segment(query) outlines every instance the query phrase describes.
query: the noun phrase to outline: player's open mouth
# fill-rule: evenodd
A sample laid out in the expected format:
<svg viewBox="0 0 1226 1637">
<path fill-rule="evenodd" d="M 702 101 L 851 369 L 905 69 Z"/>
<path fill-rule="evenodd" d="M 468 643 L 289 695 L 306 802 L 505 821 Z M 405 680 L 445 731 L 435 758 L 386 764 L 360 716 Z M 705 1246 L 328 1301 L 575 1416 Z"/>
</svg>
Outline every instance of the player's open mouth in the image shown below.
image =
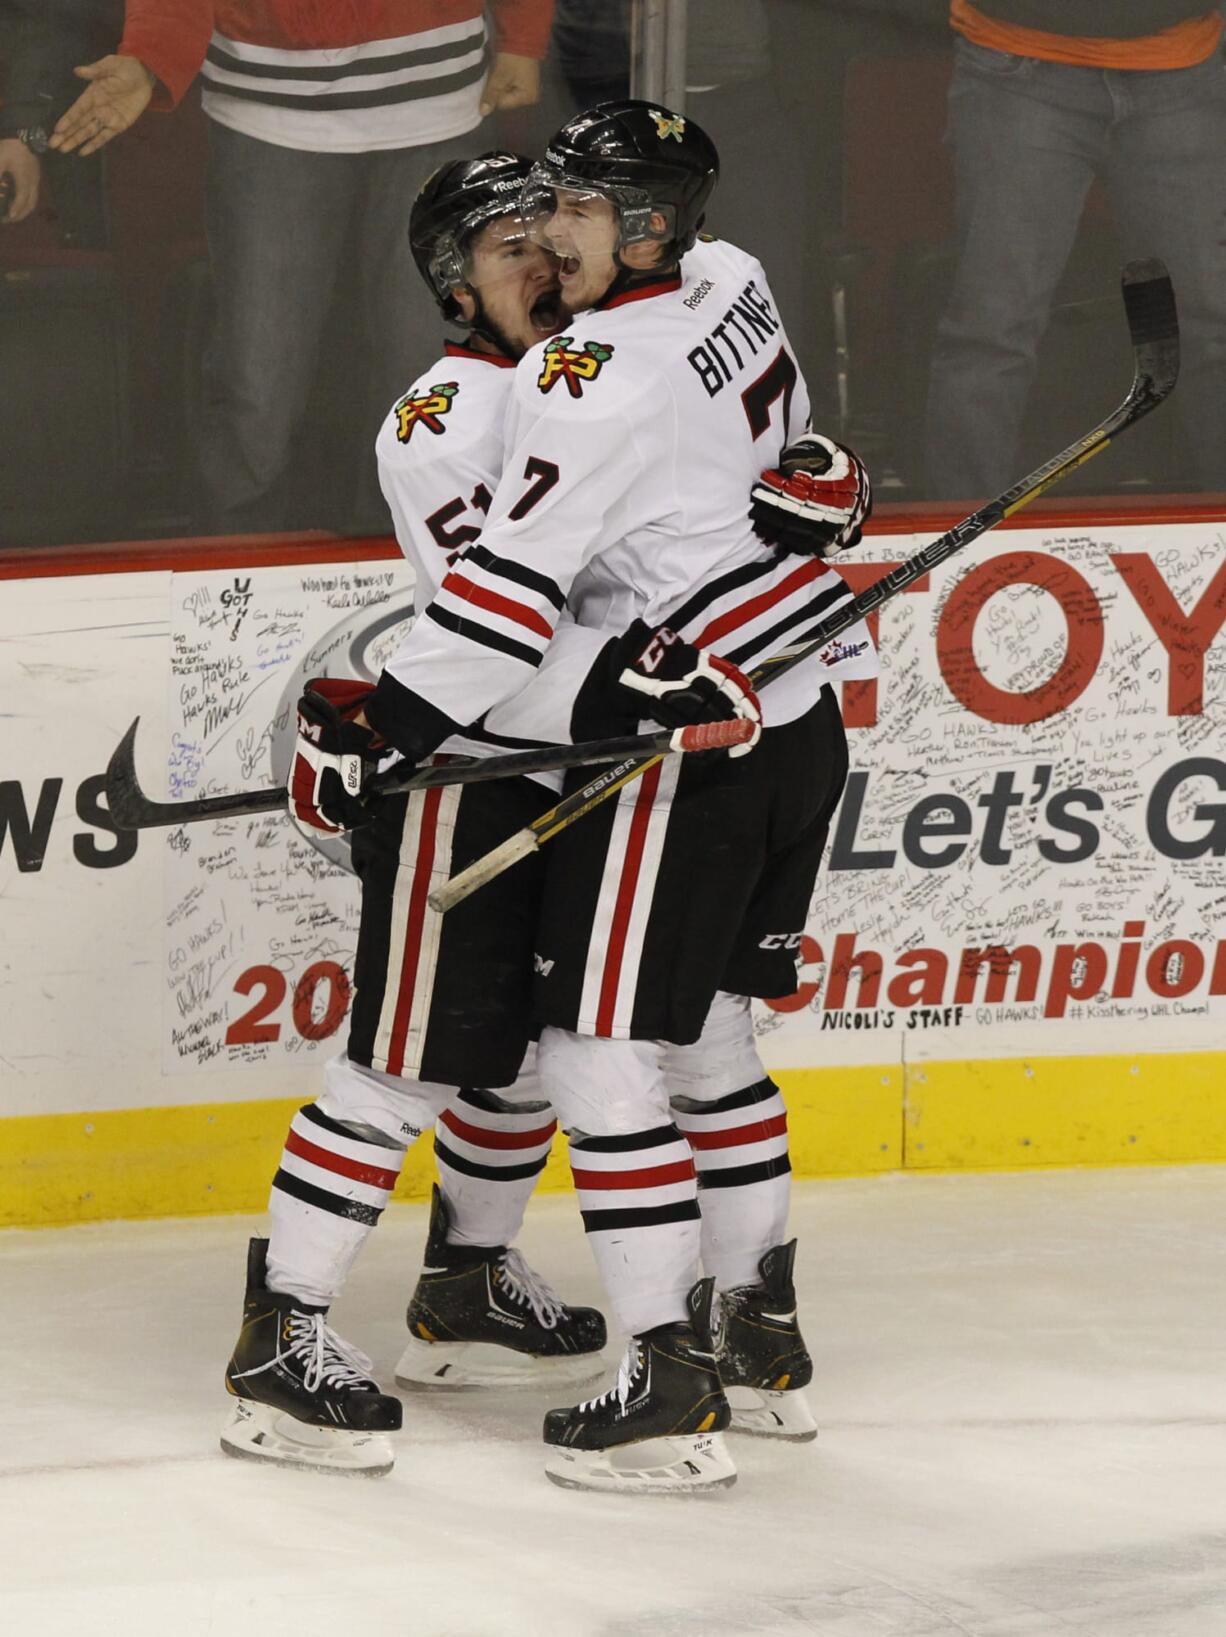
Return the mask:
<svg viewBox="0 0 1226 1637">
<path fill-rule="evenodd" d="M 534 302 L 530 310 L 530 316 L 533 327 L 542 336 L 555 334 L 564 321 L 564 317 L 559 289 L 553 288 L 542 293 Z"/>
<path fill-rule="evenodd" d="M 575 256 L 561 256 L 560 261 L 560 276 L 562 280 L 572 279 L 579 273 L 581 264 L 580 259 Z"/>
</svg>

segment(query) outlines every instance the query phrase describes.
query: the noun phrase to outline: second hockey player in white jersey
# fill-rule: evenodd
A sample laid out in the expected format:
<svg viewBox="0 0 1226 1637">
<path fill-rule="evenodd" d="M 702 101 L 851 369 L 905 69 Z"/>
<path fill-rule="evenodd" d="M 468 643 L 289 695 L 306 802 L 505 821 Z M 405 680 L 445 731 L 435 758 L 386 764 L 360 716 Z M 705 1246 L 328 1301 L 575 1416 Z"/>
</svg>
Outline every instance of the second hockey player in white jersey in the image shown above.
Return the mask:
<svg viewBox="0 0 1226 1637">
<path fill-rule="evenodd" d="M 811 1368 L 795 1323 L 786 1220 L 786 1123 L 781 1101 L 755 1053 L 746 996 L 789 993 L 813 880 L 846 769 L 846 749 L 830 682 L 838 676 L 872 675 L 876 655 L 863 625 L 772 687 L 764 742 L 749 758 L 660 767 L 552 844 L 537 961 L 542 1073 L 571 1137 L 571 1163 L 591 1244 L 619 1321 L 634 1339 L 616 1389 L 603 1398 L 547 1418 L 548 1472 L 560 1481 L 599 1487 L 689 1487 L 728 1480 L 734 1471 L 717 1435 L 730 1413 L 709 1352 L 710 1286 L 697 1283 L 701 1228 L 693 1150 L 703 1186 L 701 1253 L 725 1294 L 724 1381 L 757 1393 L 764 1420 L 782 1415 Z M 567 124 L 550 145 L 526 209 L 538 208 L 549 244 L 563 257 L 562 288 L 581 316 L 523 360 L 516 374 L 504 476 L 483 531 L 384 672 L 366 714 L 404 754 L 420 760 L 474 712 L 514 697 L 543 662 L 564 608 L 582 626 L 617 635 L 576 701 L 575 734 L 615 731 L 648 714 L 665 724 L 756 708 L 742 668 L 800 639 L 850 593 L 820 560 L 766 556 L 746 514 L 745 491 L 808 423 L 805 389 L 759 264 L 731 246 L 693 242 L 716 172 L 715 150 L 692 122 L 645 103 L 608 105 Z M 783 511 L 829 510 L 829 550 L 856 539 L 868 492 L 854 456 L 818 439 L 805 473 L 758 501 Z M 699 1043 L 710 1051 L 672 1078 L 657 1042 Z M 745 1219 L 756 1223 L 759 1265 L 747 1262 Z"/>
<path fill-rule="evenodd" d="M 519 1072 L 530 1037 L 530 980 L 540 882 L 527 871 L 501 894 L 444 923 L 425 904 L 430 887 L 533 815 L 560 781 L 549 775 L 404 794 L 362 811 L 351 854 L 363 886 L 355 997 L 346 1054 L 327 1066 L 324 1095 L 295 1116 L 271 1191 L 271 1239 L 251 1241 L 244 1329 L 225 1377 L 239 1403 L 221 1442 L 229 1453 L 285 1463 L 380 1473 L 393 1464 L 387 1433 L 400 1425 L 400 1402 L 377 1391 L 369 1366 L 326 1326 L 326 1312 L 386 1203 L 411 1142 L 436 1123 L 435 1153 L 443 1189 L 435 1192 L 424 1269 L 408 1308 L 409 1341 L 395 1373 L 402 1386 L 466 1387 L 591 1376 L 606 1336 L 599 1312 L 565 1305 L 511 1246 L 548 1153 L 556 1121 L 532 1071 Z M 459 550 L 471 543 L 502 471 L 502 425 L 516 358 L 559 323 L 557 260 L 525 239 L 517 205 L 529 162 L 506 152 L 448 164 L 426 183 L 414 205 L 409 234 L 419 267 L 449 320 L 467 323 L 467 341 L 455 345 L 394 405 L 377 441 L 380 476 L 421 605 L 436 591 Z M 551 673 L 484 724 L 467 724 L 441 751 L 479 756 L 567 737 L 570 699 L 602 645 L 600 634 L 572 627 L 551 652 Z M 347 816 L 325 812 L 329 742 L 344 745 L 363 763 L 376 752 L 358 717 L 369 686 L 333 677 L 311 683 L 290 787 L 295 816 L 307 830 L 335 834 Z"/>
</svg>

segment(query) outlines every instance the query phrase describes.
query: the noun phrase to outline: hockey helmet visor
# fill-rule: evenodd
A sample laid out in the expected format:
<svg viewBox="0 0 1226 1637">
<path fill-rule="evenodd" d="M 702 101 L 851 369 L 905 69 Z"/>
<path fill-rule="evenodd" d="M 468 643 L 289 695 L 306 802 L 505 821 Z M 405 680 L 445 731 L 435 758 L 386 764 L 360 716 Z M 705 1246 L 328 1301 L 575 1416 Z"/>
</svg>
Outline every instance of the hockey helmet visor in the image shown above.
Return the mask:
<svg viewBox="0 0 1226 1637">
<path fill-rule="evenodd" d="M 508 243 L 525 236 L 520 213 L 520 192 L 530 168 L 530 162 L 510 153 L 491 152 L 472 160 L 449 164 L 433 175 L 422 188 L 415 203 L 410 226 L 410 246 L 417 266 L 448 317 L 456 317 L 453 288 L 470 282 L 474 242 L 485 225 L 505 218 L 508 222 Z"/>
<path fill-rule="evenodd" d="M 616 248 L 647 241 L 664 242 L 675 238 L 676 212 L 671 204 L 655 201 L 647 189 L 619 181 L 594 179 L 551 159 L 548 154 L 534 165 L 524 184 L 520 198 L 519 213 L 528 237 L 552 249 L 548 235 L 549 224 L 557 213 L 560 199 L 581 206 L 584 200 L 602 199 L 612 205 L 618 225 Z M 663 217 L 663 226 L 653 226 L 653 217 Z"/>
</svg>

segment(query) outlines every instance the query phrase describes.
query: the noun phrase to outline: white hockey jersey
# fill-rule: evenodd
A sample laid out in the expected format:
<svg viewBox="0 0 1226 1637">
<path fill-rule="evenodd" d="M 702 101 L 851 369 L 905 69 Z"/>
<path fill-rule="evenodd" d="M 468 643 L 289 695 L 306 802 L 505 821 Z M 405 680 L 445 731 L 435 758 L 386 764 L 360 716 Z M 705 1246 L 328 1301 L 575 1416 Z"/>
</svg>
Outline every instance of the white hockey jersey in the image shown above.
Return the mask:
<svg viewBox="0 0 1226 1637">
<path fill-rule="evenodd" d="M 770 555 L 748 523 L 748 497 L 754 480 L 809 423 L 809 399 L 759 262 L 733 245 L 702 241 L 684 258 L 680 273 L 631 290 L 572 320 L 565 333 L 531 350 L 515 369 L 507 417 L 503 474 L 480 536 L 447 576 L 386 671 L 453 719 L 466 721 L 516 694 L 540 666 L 565 609 L 581 627 L 620 634 L 636 619 L 670 626 L 748 671 L 760 659 L 798 641 L 851 595 L 842 579 L 817 558 Z M 779 678 L 762 697 L 766 725 L 787 723 L 807 710 L 832 677 L 876 675 L 876 652 L 862 622 L 845 631 L 822 655 Z"/>
<path fill-rule="evenodd" d="M 441 359 L 421 376 L 390 410 L 375 441 L 379 481 L 391 512 L 397 541 L 414 572 L 416 609 L 430 603 L 459 553 L 479 538 L 502 473 L 506 411 L 515 372 L 514 361 L 449 342 Z M 570 712 L 575 694 L 608 635 L 561 620 L 546 664 L 527 674 L 530 679 L 510 700 L 439 747 L 442 753 L 482 756 L 570 741 Z M 552 788 L 560 787 L 560 775 L 533 775 Z"/>
</svg>

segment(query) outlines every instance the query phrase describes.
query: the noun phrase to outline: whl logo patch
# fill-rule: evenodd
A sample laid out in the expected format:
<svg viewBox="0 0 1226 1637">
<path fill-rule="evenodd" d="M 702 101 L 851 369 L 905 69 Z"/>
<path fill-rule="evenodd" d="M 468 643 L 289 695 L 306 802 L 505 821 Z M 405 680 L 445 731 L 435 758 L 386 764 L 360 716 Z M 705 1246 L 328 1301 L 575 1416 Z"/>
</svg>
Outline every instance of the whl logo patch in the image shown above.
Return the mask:
<svg viewBox="0 0 1226 1637">
<path fill-rule="evenodd" d="M 559 336 L 551 340 L 545 350 L 543 368 L 538 380 L 538 386 L 542 393 L 549 393 L 559 381 L 564 380 L 571 396 L 577 399 L 582 396 L 585 383 L 595 380 L 614 352 L 614 346 L 599 343 L 577 344 L 569 336 Z"/>
<path fill-rule="evenodd" d="M 822 650 L 819 656 L 820 662 L 828 666 L 832 666 L 845 660 L 857 657 L 868 648 L 868 643 L 864 641 L 853 643 L 846 643 L 835 641 Z"/>
<path fill-rule="evenodd" d="M 393 407 L 397 420 L 397 439 L 403 443 L 408 443 L 417 425 L 424 425 L 432 434 L 441 435 L 446 429 L 442 419 L 449 411 L 459 388 L 455 382 L 431 386 L 428 393 L 415 396 L 407 395 Z"/>
</svg>

